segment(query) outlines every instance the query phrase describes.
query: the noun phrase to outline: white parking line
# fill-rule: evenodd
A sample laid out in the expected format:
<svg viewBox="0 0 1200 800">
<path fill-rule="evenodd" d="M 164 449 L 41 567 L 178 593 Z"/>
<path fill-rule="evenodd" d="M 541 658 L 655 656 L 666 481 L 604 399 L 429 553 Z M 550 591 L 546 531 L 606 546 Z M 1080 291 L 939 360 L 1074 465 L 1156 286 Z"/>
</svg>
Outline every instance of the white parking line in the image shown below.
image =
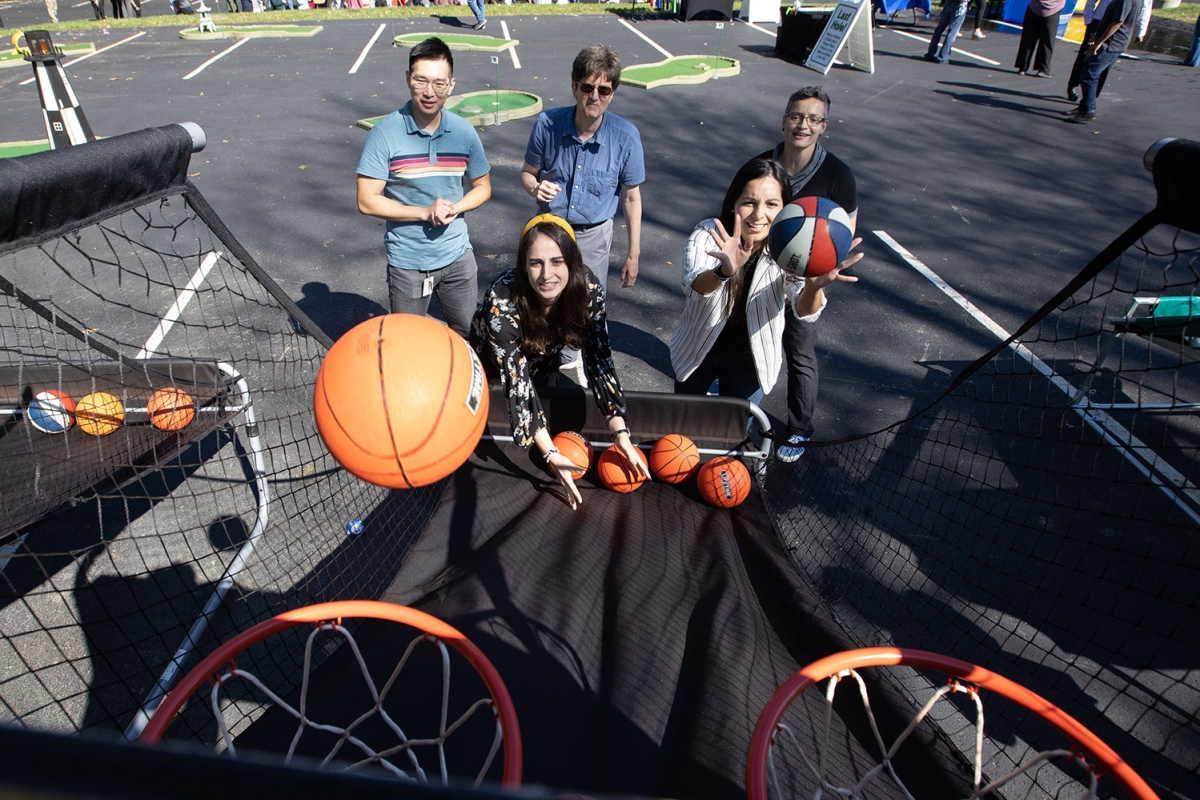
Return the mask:
<svg viewBox="0 0 1200 800">
<path fill-rule="evenodd" d="M 521 69 L 521 65 L 516 50 L 515 46 L 508 49 L 513 62 L 514 69 Z M 501 20 L 501 26 L 502 34 L 504 39 L 509 39 L 511 38 L 506 20 Z"/>
<path fill-rule="evenodd" d="M 672 54 L 664 49 L 651 39 L 642 33 L 633 25 L 624 18 L 619 18 L 619 21 L 632 32 L 663 54 L 665 58 L 673 58 Z"/>
<path fill-rule="evenodd" d="M 234 50 L 250 41 L 249 37 L 238 41 L 224 51 L 216 55 L 182 78 L 182 80 L 188 80 L 201 72 L 209 66 L 230 53 Z"/>
<path fill-rule="evenodd" d="M 79 57 L 63 64 L 64 69 L 72 66 L 82 61 L 102 53 L 140 37 L 146 35 L 147 31 L 142 31 L 105 47 Z M 37 76 L 23 81 L 18 84 L 23 86 L 33 82 Z"/>
<path fill-rule="evenodd" d="M 204 282 L 208 274 L 221 256 L 221 252 L 213 251 L 208 253 L 186 286 L 179 294 L 148 339 L 144 346 L 135 357 L 135 359 L 144 359 L 154 355 L 160 345 Z"/>
<path fill-rule="evenodd" d="M 1185 496 L 1200 508 L 1200 490 L 1184 476 L 1160 458 L 1156 452 L 1142 442 L 1123 426 L 1100 409 L 1070 406 L 1083 422 L 1122 454 L 1130 465 L 1161 489 L 1180 510 L 1200 525 L 1200 515 L 1188 504 L 1183 502 L 1179 495 Z M 873 231 L 876 236 L 915 270 L 938 288 L 985 328 L 1002 341 L 1007 340 L 1010 334 L 909 252 L 884 231 Z M 1074 387 L 1022 344 L 1014 342 L 1009 346 L 1034 369 L 1069 398 L 1074 394 Z"/>
<path fill-rule="evenodd" d="M 348 74 L 355 74 L 365 59 L 370 50 L 386 28 L 386 24 L 380 24 L 371 38 L 361 52 L 358 58 L 350 69 Z"/>
<path fill-rule="evenodd" d="M 952 52 L 995 66 L 999 66 L 1000 62 L 953 47 Z M 929 43 L 929 37 L 922 37 L 903 31 L 892 29 L 888 29 L 893 33 L 926 43 Z"/>
<path fill-rule="evenodd" d="M 745 26 L 753 29 L 770 36 L 774 37 L 778 34 L 774 31 L 770 31 L 757 25 L 753 23 L 747 22 L 740 23 Z"/>
</svg>

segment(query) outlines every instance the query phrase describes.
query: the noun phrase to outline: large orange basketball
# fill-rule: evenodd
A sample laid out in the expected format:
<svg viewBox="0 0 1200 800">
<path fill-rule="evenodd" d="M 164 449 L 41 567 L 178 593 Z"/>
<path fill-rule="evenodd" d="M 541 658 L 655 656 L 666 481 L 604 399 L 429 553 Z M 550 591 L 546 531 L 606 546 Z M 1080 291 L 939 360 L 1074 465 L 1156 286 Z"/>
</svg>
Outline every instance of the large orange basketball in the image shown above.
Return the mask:
<svg viewBox="0 0 1200 800">
<path fill-rule="evenodd" d="M 76 419 L 81 430 L 88 434 L 95 436 L 107 435 L 116 431 L 124 420 L 124 408 L 120 399 L 107 392 L 96 392 L 84 396 L 79 402 L 76 409 Z"/>
<path fill-rule="evenodd" d="M 699 455 L 696 445 L 688 438 L 679 434 L 670 434 L 661 438 L 652 446 L 649 457 L 649 466 L 654 477 L 666 483 L 675 484 L 682 483 L 694 475 L 699 465 Z"/>
<path fill-rule="evenodd" d="M 751 479 L 749 471 L 741 461 L 731 456 L 718 456 L 701 466 L 697 475 L 698 490 L 702 498 L 711 505 L 724 508 L 732 508 L 742 503 L 747 497 L 750 491 Z"/>
<path fill-rule="evenodd" d="M 489 397 L 482 364 L 464 339 L 440 322 L 426 317 L 404 314 L 388 314 L 361 323 L 342 336 L 328 352 L 316 380 L 314 403 L 318 431 L 330 452 L 346 470 L 369 483 L 394 488 L 412 488 L 431 484 L 450 474 L 465 462 L 481 438 L 488 417 Z"/>
<path fill-rule="evenodd" d="M 591 442 L 581 434 L 573 431 L 565 431 L 553 436 L 553 445 L 559 449 L 560 453 L 570 459 L 572 463 L 586 471 L 590 468 L 593 456 L 593 448 Z"/>
<path fill-rule="evenodd" d="M 161 430 L 177 431 L 182 429 L 192 422 L 195 416 L 195 408 L 193 400 L 188 393 L 173 387 L 156 390 L 147 403 L 147 410 L 152 426 Z"/>
<path fill-rule="evenodd" d="M 608 488 L 614 491 L 624 493 L 631 492 L 638 488 L 645 482 L 645 478 L 639 473 L 633 472 L 615 446 L 606 448 L 597 461 L 597 473 L 602 483 Z M 638 457 L 645 466 L 645 457 L 640 450 L 635 449 Z"/>
</svg>

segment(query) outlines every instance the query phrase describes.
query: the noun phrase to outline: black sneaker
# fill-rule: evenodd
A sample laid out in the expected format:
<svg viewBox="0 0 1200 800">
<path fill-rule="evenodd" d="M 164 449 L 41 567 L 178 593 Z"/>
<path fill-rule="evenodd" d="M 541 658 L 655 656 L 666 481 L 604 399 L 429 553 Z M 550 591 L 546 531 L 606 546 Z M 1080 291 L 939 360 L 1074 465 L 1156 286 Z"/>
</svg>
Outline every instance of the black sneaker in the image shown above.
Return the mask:
<svg viewBox="0 0 1200 800">
<path fill-rule="evenodd" d="M 790 463 L 797 461 L 805 452 L 804 444 L 808 441 L 807 438 L 798 434 L 791 434 L 786 443 L 779 446 L 776 452 L 776 456 L 781 462 Z"/>
<path fill-rule="evenodd" d="M 1077 87 L 1068 87 L 1066 95 L 1067 99 L 1072 102 L 1077 102 L 1081 99 Z"/>
<path fill-rule="evenodd" d="M 486 26 L 486 20 L 479 20 L 473 27 L 474 30 L 483 30 Z"/>
<path fill-rule="evenodd" d="M 1097 114 L 1094 112 L 1087 113 L 1076 110 L 1065 117 L 1065 121 L 1078 124 L 1085 124 L 1094 120 L 1097 118 Z"/>
</svg>

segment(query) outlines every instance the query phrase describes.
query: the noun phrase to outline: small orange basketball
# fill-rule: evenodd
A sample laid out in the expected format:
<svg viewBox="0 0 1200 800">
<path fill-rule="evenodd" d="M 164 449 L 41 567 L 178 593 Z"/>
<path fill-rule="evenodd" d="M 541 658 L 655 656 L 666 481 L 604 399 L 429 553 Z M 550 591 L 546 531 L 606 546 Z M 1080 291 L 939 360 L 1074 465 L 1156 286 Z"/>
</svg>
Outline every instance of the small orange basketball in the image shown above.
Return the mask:
<svg viewBox="0 0 1200 800">
<path fill-rule="evenodd" d="M 481 361 L 465 340 L 441 322 L 420 315 L 388 314 L 362 322 L 342 336 L 327 353 L 316 380 L 314 403 L 317 426 L 325 445 L 342 466 L 364 481 L 391 488 L 412 488 L 431 484 L 452 473 L 465 462 L 479 441 L 488 419 L 489 393 Z"/>
<path fill-rule="evenodd" d="M 76 419 L 81 430 L 88 434 L 95 436 L 107 435 L 116 431 L 124 420 L 124 407 L 118 398 L 108 392 L 96 392 L 85 396 L 79 402 L 76 409 Z"/>
<path fill-rule="evenodd" d="M 657 440 L 651 449 L 649 457 L 649 466 L 655 478 L 670 484 L 679 484 L 693 477 L 699 465 L 699 454 L 696 446 L 690 439 L 679 434 L 670 434 Z"/>
<path fill-rule="evenodd" d="M 597 473 L 602 483 L 608 488 L 614 491 L 624 493 L 631 492 L 638 488 L 645 482 L 645 478 L 630 469 L 624 458 L 615 447 L 606 448 L 597 461 Z M 637 456 L 646 465 L 645 457 L 640 450 L 636 450 Z"/>
<path fill-rule="evenodd" d="M 559 449 L 560 453 L 570 459 L 572 463 L 581 468 L 586 472 L 590 467 L 593 455 L 593 447 L 589 440 L 581 434 L 573 431 L 565 431 L 553 436 L 553 445 Z"/>
<path fill-rule="evenodd" d="M 192 397 L 182 390 L 172 387 L 156 390 L 147 403 L 147 411 L 152 425 L 160 430 L 177 431 L 182 429 L 192 422 L 195 416 L 195 407 Z"/>
<path fill-rule="evenodd" d="M 698 471 L 697 478 L 699 493 L 704 500 L 711 505 L 723 508 L 732 508 L 741 504 L 747 497 L 750 491 L 751 479 L 749 471 L 741 461 L 731 456 L 719 456 L 705 463 Z"/>
</svg>

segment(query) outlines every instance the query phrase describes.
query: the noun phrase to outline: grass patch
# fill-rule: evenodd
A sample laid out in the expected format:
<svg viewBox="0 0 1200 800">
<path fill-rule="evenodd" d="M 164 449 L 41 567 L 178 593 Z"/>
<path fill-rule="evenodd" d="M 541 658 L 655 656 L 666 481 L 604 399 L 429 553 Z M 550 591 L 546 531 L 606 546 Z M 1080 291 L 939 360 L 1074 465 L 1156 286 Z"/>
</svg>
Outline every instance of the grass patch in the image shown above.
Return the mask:
<svg viewBox="0 0 1200 800">
<path fill-rule="evenodd" d="M 1169 9 L 1154 7 L 1151 18 L 1152 22 L 1155 18 L 1168 19 L 1191 23 L 1195 23 L 1200 12 L 1200 3 L 1181 3 L 1178 7 Z"/>
</svg>

